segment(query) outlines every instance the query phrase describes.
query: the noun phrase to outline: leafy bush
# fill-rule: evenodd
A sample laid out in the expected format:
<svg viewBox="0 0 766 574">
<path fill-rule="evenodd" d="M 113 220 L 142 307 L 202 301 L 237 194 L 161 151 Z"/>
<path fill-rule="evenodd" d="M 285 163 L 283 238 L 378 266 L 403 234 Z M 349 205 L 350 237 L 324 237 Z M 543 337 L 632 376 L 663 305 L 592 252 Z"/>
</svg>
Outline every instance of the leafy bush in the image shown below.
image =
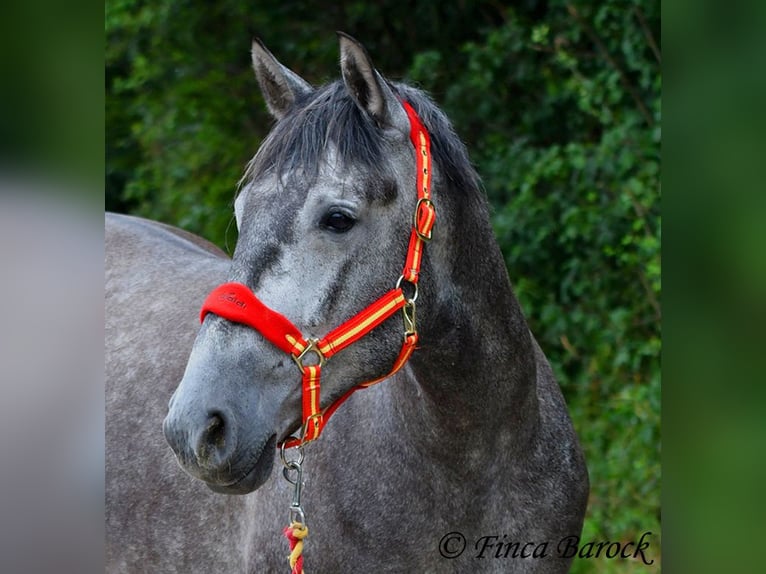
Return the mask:
<svg viewBox="0 0 766 574">
<path fill-rule="evenodd" d="M 410 72 L 411 77 L 439 94 L 459 133 L 466 135 L 494 208 L 493 221 L 516 291 L 533 329 L 556 371 L 586 452 L 593 488 L 582 540 L 630 540 L 652 530 L 652 556 L 659 562 L 660 452 L 660 180 L 660 68 L 658 3 L 606 1 L 593 5 L 551 1 L 543 19 L 508 9 L 505 24 L 489 29 L 481 41 L 465 43 L 458 58 L 434 51 L 417 54 Z M 575 572 L 619 570 L 626 565 L 604 560 L 579 561 Z"/>
</svg>

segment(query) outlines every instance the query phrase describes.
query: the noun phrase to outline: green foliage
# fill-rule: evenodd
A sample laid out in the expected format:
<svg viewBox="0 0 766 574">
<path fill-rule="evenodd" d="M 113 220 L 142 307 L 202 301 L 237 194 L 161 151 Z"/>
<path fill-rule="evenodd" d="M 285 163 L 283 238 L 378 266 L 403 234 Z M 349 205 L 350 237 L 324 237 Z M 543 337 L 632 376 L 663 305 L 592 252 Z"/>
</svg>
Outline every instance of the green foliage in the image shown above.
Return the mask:
<svg viewBox="0 0 766 574">
<path fill-rule="evenodd" d="M 458 12 L 444 3 L 419 3 L 414 8 L 397 1 L 328 3 L 322 8 L 303 2 L 263 0 L 255 8 L 237 0 L 223 0 L 212 5 L 201 0 L 165 0 L 154 2 L 135 0 L 109 0 L 106 4 L 106 120 L 107 124 L 106 209 L 130 212 L 179 225 L 231 248 L 237 238 L 231 215 L 236 184 L 272 122 L 265 109 L 250 66 L 250 40 L 257 35 L 278 52 L 278 57 L 306 79 L 317 84 L 337 75 L 337 41 L 332 31 L 340 28 L 363 39 L 372 53 L 384 55 L 377 59 L 389 75 L 403 73 L 409 63 L 408 57 L 422 41 L 448 49 L 452 42 L 477 35 L 461 25 L 466 17 L 481 21 L 492 21 L 493 8 L 486 2 L 478 2 Z M 444 28 L 429 26 L 413 36 L 409 19 L 388 20 L 386 14 L 404 14 L 422 21 L 437 21 L 449 26 L 452 32 L 443 35 Z"/>
<path fill-rule="evenodd" d="M 504 24 L 487 30 L 481 41 L 465 43 L 458 57 L 431 51 L 418 54 L 409 73 L 413 79 L 441 94 L 444 107 L 468 142 L 494 208 L 493 223 L 520 300 L 535 333 L 549 357 L 565 393 L 587 456 L 593 489 L 583 540 L 628 540 L 652 530 L 652 557 L 659 560 L 660 452 L 660 183 L 659 178 L 660 120 L 659 3 L 609 1 L 592 4 L 551 1 L 543 18 L 508 8 Z M 624 562 L 579 560 L 574 572 L 621 570 Z"/>
<path fill-rule="evenodd" d="M 302 3 L 263 1 L 254 13 L 232 0 L 211 5 L 197 0 L 167 0 L 149 5 L 133 0 L 107 2 L 107 207 L 131 211 L 179 225 L 224 244 L 237 179 L 270 125 L 249 68 L 249 38 L 258 29 L 281 59 L 316 84 L 332 76 L 338 47 L 332 29 L 345 29 L 364 41 L 380 69 L 392 77 L 403 76 L 429 90 L 444 108 L 467 143 L 493 207 L 493 223 L 517 293 L 531 325 L 558 376 L 588 460 L 592 492 L 582 540 L 630 540 L 652 530 L 650 557 L 660 562 L 660 240 L 660 2 L 632 0 L 521 2 L 477 2 L 468 7 L 444 6 L 452 3 L 354 2 L 309 9 Z M 577 560 L 573 572 L 646 571 L 646 566 L 623 560 Z"/>
</svg>

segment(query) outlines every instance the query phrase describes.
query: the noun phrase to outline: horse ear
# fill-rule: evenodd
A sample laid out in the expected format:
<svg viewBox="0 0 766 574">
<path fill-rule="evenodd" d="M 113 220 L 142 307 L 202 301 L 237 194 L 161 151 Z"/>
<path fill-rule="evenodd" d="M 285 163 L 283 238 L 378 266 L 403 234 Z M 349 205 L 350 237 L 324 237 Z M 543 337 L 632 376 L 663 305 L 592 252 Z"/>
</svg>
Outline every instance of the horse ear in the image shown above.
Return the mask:
<svg viewBox="0 0 766 574">
<path fill-rule="evenodd" d="M 271 114 L 277 119 L 281 119 L 299 96 L 306 95 L 313 91 L 313 87 L 301 77 L 284 66 L 277 60 L 259 39 L 254 39 L 252 43 L 252 62 L 256 77 L 263 94 L 266 104 Z"/>
<path fill-rule="evenodd" d="M 377 71 L 374 66 L 371 59 L 363 45 L 349 35 L 339 31 L 341 72 L 346 88 L 360 109 L 367 113 L 378 125 L 385 126 L 408 125 L 406 115 L 399 99 L 389 85 Z"/>
</svg>

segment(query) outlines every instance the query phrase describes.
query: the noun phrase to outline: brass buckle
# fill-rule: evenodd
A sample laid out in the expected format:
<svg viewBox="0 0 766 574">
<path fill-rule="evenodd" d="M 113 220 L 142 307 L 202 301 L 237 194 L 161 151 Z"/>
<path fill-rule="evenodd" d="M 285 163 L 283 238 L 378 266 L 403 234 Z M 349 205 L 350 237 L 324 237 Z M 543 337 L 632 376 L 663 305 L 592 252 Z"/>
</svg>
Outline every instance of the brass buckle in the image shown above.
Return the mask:
<svg viewBox="0 0 766 574">
<path fill-rule="evenodd" d="M 304 366 L 303 361 L 308 353 L 313 352 L 317 357 L 317 364 L 320 368 L 325 364 L 326 360 L 319 347 L 319 340 L 315 338 L 312 338 L 307 341 L 307 345 L 304 349 L 298 356 L 292 355 L 293 359 L 300 369 L 302 371 L 304 371 Z"/>
<path fill-rule="evenodd" d="M 435 215 L 436 217 L 435 207 L 431 199 L 424 197 L 418 199 L 413 216 L 413 225 L 415 232 L 419 238 L 425 242 L 429 242 L 432 238 L 433 228 L 435 224 Z M 434 221 L 427 235 L 420 230 L 418 223 L 421 207 L 425 205 L 429 207 L 433 211 Z"/>
<path fill-rule="evenodd" d="M 300 442 L 301 440 L 301 447 L 302 446 L 316 440 L 319 436 L 320 427 L 324 412 L 320 411 L 309 416 L 304 422 L 302 426 Z M 316 433 L 313 439 L 306 439 L 306 431 L 310 423 L 314 423 L 314 429 Z"/>
</svg>

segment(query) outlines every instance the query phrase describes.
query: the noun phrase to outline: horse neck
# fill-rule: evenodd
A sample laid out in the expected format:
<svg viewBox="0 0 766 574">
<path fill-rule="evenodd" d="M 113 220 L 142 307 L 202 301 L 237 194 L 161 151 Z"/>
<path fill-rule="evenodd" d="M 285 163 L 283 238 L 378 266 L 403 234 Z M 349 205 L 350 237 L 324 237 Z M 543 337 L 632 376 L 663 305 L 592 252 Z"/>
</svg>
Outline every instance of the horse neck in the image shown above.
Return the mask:
<svg viewBox="0 0 766 574">
<path fill-rule="evenodd" d="M 422 305 L 420 347 L 411 360 L 410 384 L 397 385 L 397 412 L 433 432 L 417 434 L 422 448 L 437 454 L 442 450 L 453 451 L 461 446 L 478 455 L 483 444 L 486 456 L 496 456 L 500 452 L 512 453 L 528 444 L 535 432 L 538 422 L 535 354 L 531 335 L 517 300 L 513 294 L 503 258 L 490 227 L 486 204 L 477 194 L 473 204 L 463 205 L 461 212 L 450 219 L 461 222 L 461 227 L 452 226 L 453 237 L 440 246 L 435 241 L 427 247 L 430 264 L 424 273 L 432 273 L 430 293 L 424 293 L 424 297 L 434 297 L 434 305 Z"/>
</svg>

